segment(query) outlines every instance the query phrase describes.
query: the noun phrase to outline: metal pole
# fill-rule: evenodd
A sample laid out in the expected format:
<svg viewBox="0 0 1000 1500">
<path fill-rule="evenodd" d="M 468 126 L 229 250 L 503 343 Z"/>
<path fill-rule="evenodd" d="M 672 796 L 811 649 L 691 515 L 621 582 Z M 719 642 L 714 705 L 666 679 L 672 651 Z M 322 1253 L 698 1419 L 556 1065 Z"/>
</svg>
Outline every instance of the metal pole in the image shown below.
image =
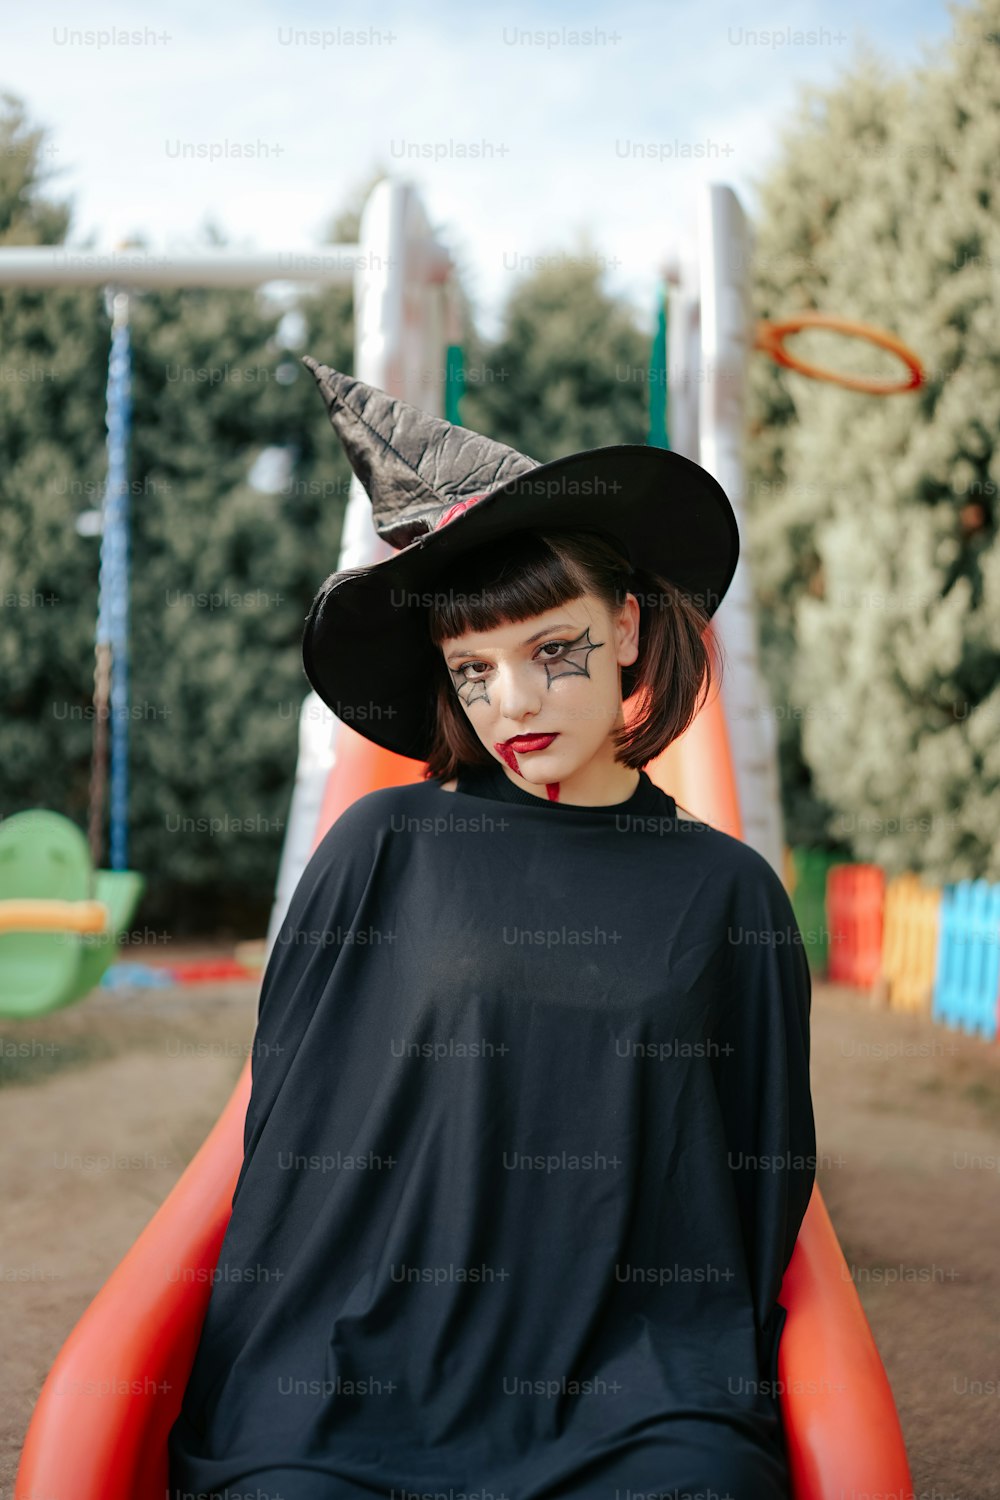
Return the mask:
<svg viewBox="0 0 1000 1500">
<path fill-rule="evenodd" d="M 107 391 L 108 468 L 103 505 L 103 525 L 101 541 L 97 635 L 98 659 L 110 652 L 111 675 L 110 690 L 110 869 L 128 869 L 128 535 L 129 511 L 128 450 L 131 416 L 131 369 L 128 320 L 129 300 L 126 291 L 107 292 L 112 301 L 112 338 Z M 95 736 L 95 749 L 102 741 Z"/>
<path fill-rule="evenodd" d="M 0 286 L 52 287 L 65 286 L 109 286 L 138 289 L 166 288 L 257 287 L 268 282 L 279 281 L 323 285 L 351 283 L 364 255 L 359 245 L 343 244 L 307 251 L 250 252 L 223 248 L 160 254 L 137 250 L 96 251 L 62 246 L 0 248 Z"/>
</svg>

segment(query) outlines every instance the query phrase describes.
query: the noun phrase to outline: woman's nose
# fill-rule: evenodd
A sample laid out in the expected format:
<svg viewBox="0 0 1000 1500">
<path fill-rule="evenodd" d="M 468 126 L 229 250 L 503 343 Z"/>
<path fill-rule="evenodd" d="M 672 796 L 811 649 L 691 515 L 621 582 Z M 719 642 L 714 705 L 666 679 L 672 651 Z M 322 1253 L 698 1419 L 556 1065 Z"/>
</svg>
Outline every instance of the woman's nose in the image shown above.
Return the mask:
<svg viewBox="0 0 1000 1500">
<path fill-rule="evenodd" d="M 531 665 L 525 666 L 513 665 L 499 668 L 500 705 L 505 717 L 515 720 L 523 718 L 526 714 L 537 713 L 541 705 L 541 685 L 533 679 Z"/>
</svg>

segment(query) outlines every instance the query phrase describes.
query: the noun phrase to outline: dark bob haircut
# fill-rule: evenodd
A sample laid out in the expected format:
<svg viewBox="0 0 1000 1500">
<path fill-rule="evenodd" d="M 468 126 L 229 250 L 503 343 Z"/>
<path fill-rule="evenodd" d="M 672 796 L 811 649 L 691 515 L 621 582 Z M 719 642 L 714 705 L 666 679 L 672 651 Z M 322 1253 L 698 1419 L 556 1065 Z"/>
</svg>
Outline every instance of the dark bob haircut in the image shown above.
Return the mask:
<svg viewBox="0 0 1000 1500">
<path fill-rule="evenodd" d="M 502 624 L 521 622 L 589 593 L 597 596 L 615 617 L 631 591 L 640 605 L 638 657 L 634 664 L 620 668 L 623 702 L 640 693 L 640 708 L 632 723 L 611 731 L 617 761 L 637 770 L 656 757 L 689 726 L 709 694 L 714 674 L 721 676 L 722 656 L 714 635 L 704 635 L 709 618 L 696 601 L 661 576 L 629 565 L 614 537 L 592 531 L 520 531 L 463 556 L 434 579 L 434 602 L 427 609 L 426 619 L 431 642 L 436 647 L 469 631 L 488 631 Z M 489 764 L 494 760 L 473 730 L 460 703 L 442 651 L 438 649 L 432 745 L 424 777 L 448 781 L 464 767 Z"/>
</svg>

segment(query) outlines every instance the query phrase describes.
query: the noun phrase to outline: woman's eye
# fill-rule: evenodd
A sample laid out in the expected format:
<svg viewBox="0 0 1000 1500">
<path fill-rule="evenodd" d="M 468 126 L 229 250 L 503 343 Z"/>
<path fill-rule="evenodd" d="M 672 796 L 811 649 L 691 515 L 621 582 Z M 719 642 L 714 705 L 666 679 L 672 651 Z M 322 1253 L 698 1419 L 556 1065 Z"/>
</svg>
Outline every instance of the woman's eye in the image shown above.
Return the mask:
<svg viewBox="0 0 1000 1500">
<path fill-rule="evenodd" d="M 475 681 L 480 674 L 468 676 L 469 669 L 476 668 L 489 669 L 489 664 L 481 661 L 469 661 L 461 664 L 458 668 L 454 669 L 456 674 L 464 681 Z M 542 644 L 538 649 L 538 655 L 551 649 L 556 653 L 561 652 L 569 643 L 562 641 L 554 641 Z M 553 654 L 543 658 L 550 661 L 558 658 Z"/>
</svg>

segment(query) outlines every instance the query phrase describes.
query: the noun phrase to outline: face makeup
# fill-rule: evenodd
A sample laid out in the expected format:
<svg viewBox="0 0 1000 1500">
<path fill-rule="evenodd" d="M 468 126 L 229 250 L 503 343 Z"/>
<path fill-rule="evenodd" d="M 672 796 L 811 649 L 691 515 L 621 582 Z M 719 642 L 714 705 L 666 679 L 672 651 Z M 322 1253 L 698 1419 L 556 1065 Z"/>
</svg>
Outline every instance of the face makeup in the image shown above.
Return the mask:
<svg viewBox="0 0 1000 1500">
<path fill-rule="evenodd" d="M 517 774 L 521 774 L 516 755 L 543 750 L 555 740 L 556 734 L 532 735 L 516 736 L 505 742 L 494 742 L 494 748 L 507 765 Z M 546 783 L 546 791 L 549 800 L 558 800 L 559 782 Z"/>
<path fill-rule="evenodd" d="M 539 792 L 544 784 L 549 801 L 559 801 L 562 780 L 594 756 L 606 757 L 609 727 L 622 720 L 620 665 L 621 641 L 612 642 L 609 624 L 615 624 L 619 634 L 624 629 L 589 595 L 525 621 L 508 623 L 473 639 L 470 650 L 454 649 L 444 656 L 457 697 L 483 744 L 512 772 Z M 546 722 L 546 731 L 524 731 L 504 739 L 495 738 L 496 731 L 515 723 Z M 532 758 L 550 751 L 540 764 Z M 486 659 L 473 653 L 486 647 Z"/>
</svg>

